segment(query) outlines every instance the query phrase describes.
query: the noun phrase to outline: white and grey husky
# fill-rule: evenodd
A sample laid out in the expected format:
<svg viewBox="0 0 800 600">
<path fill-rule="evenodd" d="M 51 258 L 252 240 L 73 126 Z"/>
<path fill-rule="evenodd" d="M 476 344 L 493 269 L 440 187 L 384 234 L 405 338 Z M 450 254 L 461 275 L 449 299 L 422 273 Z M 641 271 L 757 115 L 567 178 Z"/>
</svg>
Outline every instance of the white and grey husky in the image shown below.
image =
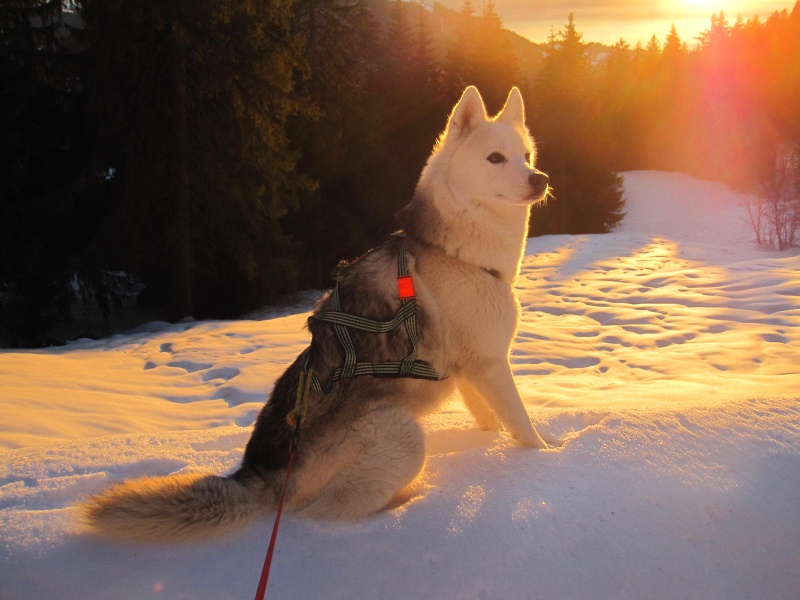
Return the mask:
<svg viewBox="0 0 800 600">
<path fill-rule="evenodd" d="M 523 98 L 517 88 L 512 89 L 500 114 L 490 119 L 478 90 L 469 86 L 454 109 L 420 177 L 414 198 L 398 215 L 404 233 L 338 270 L 336 288 L 319 301 L 309 323 L 313 342 L 279 378 L 253 429 L 240 469 L 228 477 L 192 474 L 133 480 L 108 489 L 83 504 L 85 521 L 96 531 L 113 536 L 144 540 L 189 540 L 234 529 L 277 507 L 300 419 L 300 433 L 287 486 L 285 509 L 306 517 L 338 520 L 357 519 L 385 508 L 396 494 L 419 474 L 425 459 L 424 435 L 417 418 L 432 411 L 457 388 L 481 429 L 509 431 L 519 444 L 537 448 L 548 447 L 532 425 L 516 387 L 509 364 L 509 350 L 518 326 L 520 307 L 514 291 L 525 244 L 530 205 L 546 197 L 549 178 L 534 168 L 535 146 L 525 126 Z"/>
</svg>

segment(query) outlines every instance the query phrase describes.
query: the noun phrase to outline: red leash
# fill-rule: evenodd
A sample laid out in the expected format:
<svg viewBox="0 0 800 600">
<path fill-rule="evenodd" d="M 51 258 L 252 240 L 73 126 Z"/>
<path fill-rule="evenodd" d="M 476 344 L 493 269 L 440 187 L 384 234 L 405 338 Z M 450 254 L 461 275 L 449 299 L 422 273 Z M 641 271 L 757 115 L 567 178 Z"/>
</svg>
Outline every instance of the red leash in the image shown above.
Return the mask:
<svg viewBox="0 0 800 600">
<path fill-rule="evenodd" d="M 306 415 L 308 398 L 313 378 L 313 372 L 307 366 L 301 371 L 298 383 L 295 407 L 287 416 L 287 423 L 294 427 L 294 434 L 292 439 L 286 474 L 268 549 L 257 590 L 255 600 L 263 600 L 265 593 L 278 532 L 279 525 L 292 466 L 300 437 L 300 427 Z"/>
<path fill-rule="evenodd" d="M 279 504 L 267 553 L 255 597 L 255 600 L 263 600 L 266 589 L 275 546 L 287 487 L 293 461 L 297 447 L 296 437 L 293 441 L 288 463 L 286 477 L 283 487 Z"/>
</svg>

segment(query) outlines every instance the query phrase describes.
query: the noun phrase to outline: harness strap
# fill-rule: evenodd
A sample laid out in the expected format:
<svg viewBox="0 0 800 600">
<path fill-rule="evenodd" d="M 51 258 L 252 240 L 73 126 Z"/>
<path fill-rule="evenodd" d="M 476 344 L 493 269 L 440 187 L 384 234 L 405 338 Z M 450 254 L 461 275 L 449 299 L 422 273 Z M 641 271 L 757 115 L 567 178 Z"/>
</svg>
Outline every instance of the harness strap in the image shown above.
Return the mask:
<svg viewBox="0 0 800 600">
<path fill-rule="evenodd" d="M 355 376 L 370 375 L 374 377 L 407 377 L 438 381 L 444 379 L 428 362 L 417 359 L 418 337 L 416 322 L 416 304 L 413 279 L 409 273 L 406 240 L 403 240 L 398 257 L 398 292 L 401 304 L 393 318 L 387 321 L 379 321 L 341 311 L 338 281 L 331 295 L 331 310 L 315 313 L 312 318 L 333 324 L 336 335 L 344 351 L 345 357 L 344 364 L 335 370 L 324 385 L 314 374 L 310 375 L 311 387 L 316 393 L 328 394 L 334 381 L 347 380 Z M 405 325 L 411 347 L 409 354 L 400 361 L 393 361 L 380 363 L 358 362 L 355 348 L 348 329 L 353 329 L 374 333 L 386 333 L 395 329 L 402 324 Z"/>
<path fill-rule="evenodd" d="M 411 310 L 411 315 L 405 321 L 406 330 L 412 347 L 409 355 L 404 359 L 400 368 L 400 374 L 406 376 L 412 374 L 416 361 L 418 342 L 416 324 L 416 309 L 415 292 L 413 284 L 413 280 L 409 273 L 408 266 L 408 259 L 406 249 L 406 241 L 404 238 L 398 258 L 398 292 L 401 299 L 401 307 L 399 312 L 407 308 Z M 438 379 L 438 373 L 434 373 Z"/>
<path fill-rule="evenodd" d="M 307 411 L 309 391 L 314 388 L 314 382 L 318 384 L 318 380 L 312 370 L 306 364 L 300 372 L 296 396 L 295 408 L 287 414 L 287 423 L 296 429 L 296 437 L 299 437 L 299 426 L 305 419 Z"/>
<path fill-rule="evenodd" d="M 352 377 L 355 371 L 357 360 L 357 355 L 346 324 L 333 322 L 336 334 L 345 352 L 345 361 L 342 367 L 340 376 L 344 379 L 348 379 Z M 332 295 L 331 303 L 332 309 L 330 312 L 336 315 L 341 315 L 348 316 L 341 311 L 339 296 L 339 288 L 338 281 Z"/>
<path fill-rule="evenodd" d="M 433 367 L 425 361 L 414 360 L 408 372 L 403 372 L 404 362 L 366 363 L 357 363 L 352 376 L 372 375 L 377 378 L 411 378 L 438 381 L 443 379 Z M 311 388 L 314 392 L 325 394 L 329 393 L 334 382 L 342 379 L 342 367 L 338 367 L 324 385 L 314 373 L 311 378 Z"/>
<path fill-rule="evenodd" d="M 318 320 L 349 328 L 375 333 L 385 333 L 391 331 L 407 320 L 414 318 L 416 307 L 412 301 L 404 301 L 404 303 L 390 321 L 379 321 L 343 312 L 338 308 L 328 311 L 318 313 L 312 316 Z M 339 307 L 338 284 L 333 293 L 331 306 Z"/>
</svg>

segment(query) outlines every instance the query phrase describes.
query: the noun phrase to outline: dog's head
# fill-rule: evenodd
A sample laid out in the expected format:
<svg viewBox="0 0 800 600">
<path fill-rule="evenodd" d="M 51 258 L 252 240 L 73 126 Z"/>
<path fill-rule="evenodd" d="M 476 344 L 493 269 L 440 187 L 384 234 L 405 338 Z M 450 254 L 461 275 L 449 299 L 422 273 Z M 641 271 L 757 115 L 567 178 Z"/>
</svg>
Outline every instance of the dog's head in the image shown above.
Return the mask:
<svg viewBox="0 0 800 600">
<path fill-rule="evenodd" d="M 446 184 L 455 195 L 463 200 L 510 205 L 527 205 L 544 199 L 549 189 L 547 175 L 534 168 L 536 153 L 535 145 L 525 125 L 525 111 L 522 96 L 516 86 L 512 89 L 501 112 L 493 118 L 488 117 L 483 100 L 477 88 L 471 86 L 466 89 L 450 115 L 446 128 L 438 140 L 428 167 L 446 179 Z"/>
</svg>

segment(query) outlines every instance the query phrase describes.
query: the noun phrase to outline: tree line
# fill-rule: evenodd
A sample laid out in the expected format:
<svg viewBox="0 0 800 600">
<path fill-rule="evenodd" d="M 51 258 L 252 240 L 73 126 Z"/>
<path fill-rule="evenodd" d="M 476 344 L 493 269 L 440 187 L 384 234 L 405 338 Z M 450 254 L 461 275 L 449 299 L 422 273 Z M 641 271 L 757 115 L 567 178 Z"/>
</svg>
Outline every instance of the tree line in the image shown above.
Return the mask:
<svg viewBox="0 0 800 600">
<path fill-rule="evenodd" d="M 732 22 L 722 12 L 712 15 L 710 28 L 700 33 L 691 49 L 678 36 L 674 26 L 662 44 L 655 35 L 645 46 L 639 45 L 632 49 L 622 40 L 613 47 L 603 69 L 603 119 L 616 143 L 611 149 L 617 169 L 655 168 L 681 171 L 724 182 L 742 189 L 757 189 L 772 166 L 771 156 L 776 150 L 796 143 L 800 137 L 800 105 L 796 101 L 800 87 L 800 73 L 797 68 L 800 51 L 800 2 L 791 11 L 774 12 L 767 20 L 738 18 Z"/>
<path fill-rule="evenodd" d="M 763 180 L 773 158 L 798 141 L 797 74 L 800 11 L 777 13 L 768 20 L 730 23 L 720 14 L 691 51 L 673 31 L 662 46 L 656 37 L 645 47 L 631 48 L 621 40 L 602 61 L 590 54 L 572 18 L 544 44 L 533 44 L 505 29 L 491 1 L 478 8 L 466 0 L 459 12 L 397 0 L 242 0 L 226 5 L 205 0 L 1 0 L 0 45 L 2 138 L 0 172 L 0 341 L 6 345 L 48 344 L 52 325 L 68 317 L 77 297 L 111 313 L 135 287 L 140 303 L 164 309 L 170 317 L 234 317 L 298 289 L 328 287 L 330 271 L 340 259 L 356 256 L 394 230 L 394 213 L 410 198 L 420 169 L 459 94 L 468 83 L 478 85 L 490 111 L 498 111 L 511 86 L 519 85 L 527 102 L 529 125 L 539 145 L 539 167 L 550 174 L 555 198 L 532 212 L 531 234 L 610 231 L 625 215 L 619 171 L 639 168 L 672 169 L 753 187 Z"/>
</svg>

